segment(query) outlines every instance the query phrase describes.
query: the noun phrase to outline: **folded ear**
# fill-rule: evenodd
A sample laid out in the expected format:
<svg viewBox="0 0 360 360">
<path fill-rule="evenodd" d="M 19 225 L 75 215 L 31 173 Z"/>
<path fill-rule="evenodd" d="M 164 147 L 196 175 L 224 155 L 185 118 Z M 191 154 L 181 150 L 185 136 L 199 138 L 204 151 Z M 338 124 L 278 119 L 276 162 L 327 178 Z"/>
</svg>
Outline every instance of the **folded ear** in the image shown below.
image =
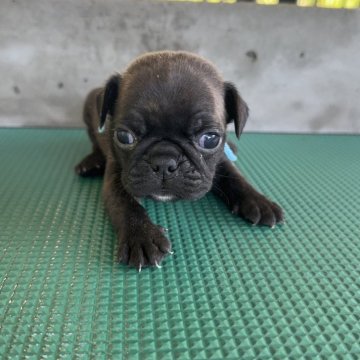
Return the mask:
<svg viewBox="0 0 360 360">
<path fill-rule="evenodd" d="M 224 82 L 225 96 L 225 104 L 226 114 L 227 118 L 226 119 L 227 123 L 234 121 L 236 135 L 238 139 L 246 123 L 247 117 L 248 119 L 249 110 L 247 105 L 244 101 L 240 96 L 236 88 L 233 84 L 229 82 Z"/>
<path fill-rule="evenodd" d="M 115 74 L 109 78 L 106 84 L 104 93 L 103 98 L 100 116 L 99 132 L 103 131 L 106 119 L 108 115 L 113 116 L 115 110 L 115 106 L 119 93 L 120 86 L 121 80 L 121 74 Z"/>
</svg>

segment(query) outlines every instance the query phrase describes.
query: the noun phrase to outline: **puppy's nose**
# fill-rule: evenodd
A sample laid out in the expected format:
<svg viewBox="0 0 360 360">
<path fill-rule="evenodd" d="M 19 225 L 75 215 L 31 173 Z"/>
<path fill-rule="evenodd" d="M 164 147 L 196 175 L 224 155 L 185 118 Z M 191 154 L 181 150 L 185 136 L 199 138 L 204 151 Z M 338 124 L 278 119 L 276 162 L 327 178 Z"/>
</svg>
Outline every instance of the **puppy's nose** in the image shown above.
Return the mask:
<svg viewBox="0 0 360 360">
<path fill-rule="evenodd" d="M 175 173 L 178 168 L 178 163 L 174 158 L 166 156 L 158 156 L 156 157 L 151 159 L 151 164 L 150 162 L 151 167 L 155 173 L 159 176 L 161 176 L 165 179 L 171 177 Z"/>
</svg>

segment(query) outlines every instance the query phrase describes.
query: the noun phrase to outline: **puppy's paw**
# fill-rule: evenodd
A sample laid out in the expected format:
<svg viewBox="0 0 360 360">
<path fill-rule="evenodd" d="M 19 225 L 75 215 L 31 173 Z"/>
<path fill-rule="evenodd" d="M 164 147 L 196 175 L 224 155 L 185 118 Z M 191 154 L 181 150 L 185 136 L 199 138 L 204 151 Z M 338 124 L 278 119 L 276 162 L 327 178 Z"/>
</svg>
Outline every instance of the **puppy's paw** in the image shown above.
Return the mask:
<svg viewBox="0 0 360 360">
<path fill-rule="evenodd" d="M 242 198 L 241 198 L 232 205 L 232 213 L 236 214 L 255 225 L 265 225 L 270 227 L 274 227 L 278 223 L 283 223 L 284 219 L 284 213 L 280 206 L 275 203 L 270 201 L 264 196 L 258 193 L 251 193 Z"/>
<path fill-rule="evenodd" d="M 124 232 L 120 237 L 120 242 L 118 256 L 118 261 L 136 268 L 140 271 L 143 267 L 150 266 L 154 266 L 159 267 L 162 260 L 166 255 L 171 254 L 171 243 L 165 236 L 164 228 L 150 223 L 140 227 L 125 230 Z"/>
<path fill-rule="evenodd" d="M 75 168 L 75 172 L 79 175 L 83 177 L 90 177 L 101 176 L 104 174 L 106 162 L 104 156 L 99 152 L 93 152 L 84 158 Z"/>
</svg>

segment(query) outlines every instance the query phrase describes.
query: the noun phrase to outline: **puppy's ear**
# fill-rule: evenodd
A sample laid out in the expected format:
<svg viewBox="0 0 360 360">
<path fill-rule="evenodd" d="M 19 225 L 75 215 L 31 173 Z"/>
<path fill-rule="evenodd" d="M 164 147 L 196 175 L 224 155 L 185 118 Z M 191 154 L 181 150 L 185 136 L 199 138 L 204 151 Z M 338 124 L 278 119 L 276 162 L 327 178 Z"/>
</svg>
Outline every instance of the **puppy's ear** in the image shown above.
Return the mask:
<svg viewBox="0 0 360 360">
<path fill-rule="evenodd" d="M 99 129 L 101 132 L 104 128 L 105 123 L 107 115 L 114 116 L 115 106 L 119 93 L 120 86 L 121 82 L 121 74 L 114 74 L 107 82 L 105 88 L 102 104 L 100 116 L 100 120 Z"/>
<path fill-rule="evenodd" d="M 227 123 L 234 121 L 236 135 L 238 139 L 246 123 L 247 117 L 248 119 L 249 110 L 247 105 L 244 101 L 240 96 L 236 88 L 233 84 L 229 82 L 224 82 L 225 96 L 225 104 L 226 114 L 227 118 L 226 119 Z"/>
</svg>

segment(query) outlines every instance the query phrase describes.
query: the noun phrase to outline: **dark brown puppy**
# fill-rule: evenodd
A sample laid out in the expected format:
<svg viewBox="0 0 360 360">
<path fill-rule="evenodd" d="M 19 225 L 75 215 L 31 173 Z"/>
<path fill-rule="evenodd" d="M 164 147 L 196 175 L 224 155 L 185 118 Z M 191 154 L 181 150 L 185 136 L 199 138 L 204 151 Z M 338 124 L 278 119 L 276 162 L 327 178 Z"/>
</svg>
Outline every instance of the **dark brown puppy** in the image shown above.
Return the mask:
<svg viewBox="0 0 360 360">
<path fill-rule="evenodd" d="M 144 197 L 150 197 L 162 201 L 181 199 L 198 199 L 211 190 L 226 202 L 231 211 L 255 224 L 273 226 L 284 219 L 281 208 L 256 191 L 241 175 L 237 169 L 224 154 L 227 124 L 234 121 L 236 136 L 240 136 L 248 116 L 248 108 L 232 84 L 224 81 L 212 64 L 204 59 L 190 53 L 166 51 L 146 54 L 133 61 L 124 73 L 112 75 L 105 87 L 93 90 L 87 97 L 84 108 L 84 118 L 93 147 L 93 152 L 81 161 L 75 169 L 80 176 L 104 175 L 104 195 L 106 206 L 119 240 L 119 260 L 137 268 L 149 265 L 158 265 L 166 254 L 171 253 L 171 245 L 160 227 L 152 223 L 138 199 Z"/>
</svg>

